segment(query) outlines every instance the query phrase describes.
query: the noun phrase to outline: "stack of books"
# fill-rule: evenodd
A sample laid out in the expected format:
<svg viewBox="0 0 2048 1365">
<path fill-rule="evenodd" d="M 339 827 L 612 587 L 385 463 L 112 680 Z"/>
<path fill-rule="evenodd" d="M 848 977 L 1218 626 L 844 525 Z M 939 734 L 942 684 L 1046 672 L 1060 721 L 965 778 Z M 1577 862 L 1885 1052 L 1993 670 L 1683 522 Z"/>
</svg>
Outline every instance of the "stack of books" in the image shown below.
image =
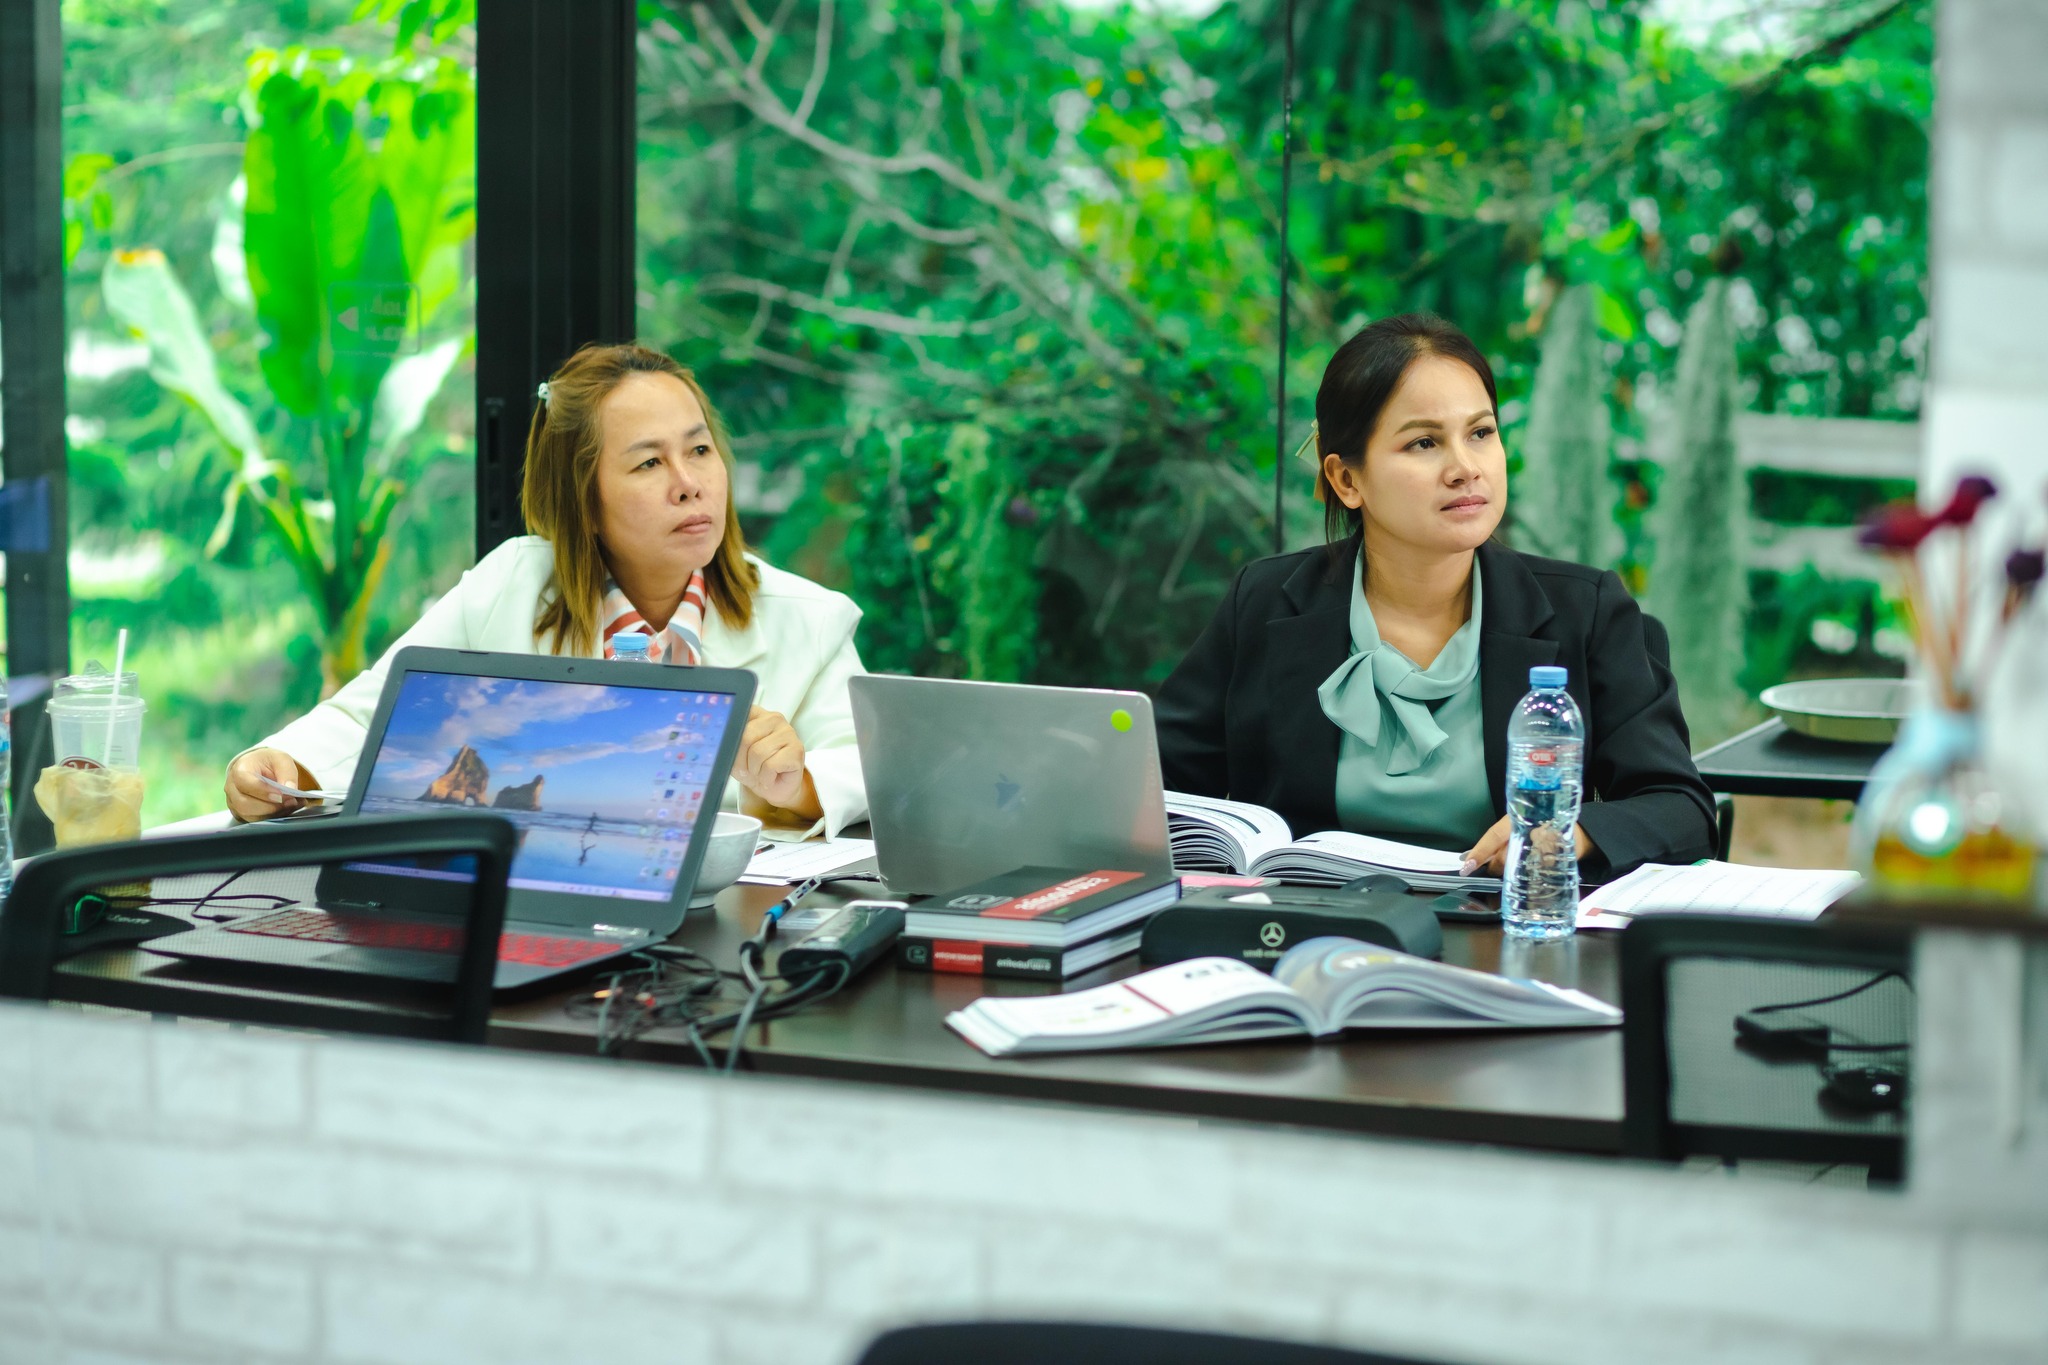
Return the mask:
<svg viewBox="0 0 2048 1365">
<path fill-rule="evenodd" d="M 910 969 L 1060 981 L 1137 950 L 1146 919 L 1180 898 L 1179 878 L 1117 869 L 1078 870 L 1029 865 L 916 904 L 907 911 L 905 929 L 898 946 L 898 964 Z"/>
<path fill-rule="evenodd" d="M 1460 855 L 1387 839 L 1333 829 L 1294 840 L 1287 822 L 1272 810 L 1250 803 L 1172 792 L 1165 794 L 1173 862 L 1182 871 L 1248 874 L 1294 884 L 1336 886 L 1370 874 L 1391 873 L 1419 891 L 1499 892 L 1499 878 L 1463 875 Z"/>
</svg>

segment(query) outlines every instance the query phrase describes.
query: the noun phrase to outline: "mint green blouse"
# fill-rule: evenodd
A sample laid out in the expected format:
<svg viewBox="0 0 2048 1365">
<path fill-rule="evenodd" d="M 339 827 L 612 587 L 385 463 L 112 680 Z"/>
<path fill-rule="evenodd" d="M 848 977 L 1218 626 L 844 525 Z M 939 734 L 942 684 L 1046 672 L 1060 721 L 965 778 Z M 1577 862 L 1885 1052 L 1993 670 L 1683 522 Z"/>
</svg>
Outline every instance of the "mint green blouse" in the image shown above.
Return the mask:
<svg viewBox="0 0 2048 1365">
<path fill-rule="evenodd" d="M 1342 733 L 1334 799 L 1340 823 L 1345 830 L 1391 837 L 1456 852 L 1469 848 L 1496 820 L 1485 764 L 1479 659 L 1481 583 L 1477 557 L 1473 561 L 1470 615 L 1426 670 L 1382 640 L 1362 589 L 1362 553 L 1349 607 L 1352 654 L 1323 683 L 1317 692 L 1323 711 Z"/>
</svg>

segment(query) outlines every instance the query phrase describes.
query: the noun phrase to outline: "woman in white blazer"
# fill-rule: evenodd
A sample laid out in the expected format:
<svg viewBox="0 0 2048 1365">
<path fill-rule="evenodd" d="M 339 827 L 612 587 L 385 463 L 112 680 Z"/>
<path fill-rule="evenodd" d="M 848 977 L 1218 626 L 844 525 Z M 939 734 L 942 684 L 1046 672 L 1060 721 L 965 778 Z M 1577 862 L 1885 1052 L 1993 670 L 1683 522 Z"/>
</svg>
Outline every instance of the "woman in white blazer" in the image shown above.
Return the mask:
<svg viewBox="0 0 2048 1365">
<path fill-rule="evenodd" d="M 232 760 L 225 779 L 228 806 L 245 821 L 284 813 L 302 802 L 263 783 L 265 776 L 297 789 L 345 788 L 352 778 L 394 652 L 407 645 L 611 658 L 615 635 L 651 635 L 652 654 L 663 662 L 750 669 L 759 677 L 758 699 L 740 744 L 725 802 L 784 826 L 836 832 L 866 815 L 866 802 L 847 689 L 847 679 L 864 672 L 853 639 L 861 612 L 850 599 L 747 554 L 730 491 L 732 457 L 725 429 L 693 375 L 668 356 L 636 345 L 585 346 L 543 386 L 527 444 L 522 509 L 534 534 L 505 542 L 470 570 L 378 661 L 304 716 Z"/>
</svg>

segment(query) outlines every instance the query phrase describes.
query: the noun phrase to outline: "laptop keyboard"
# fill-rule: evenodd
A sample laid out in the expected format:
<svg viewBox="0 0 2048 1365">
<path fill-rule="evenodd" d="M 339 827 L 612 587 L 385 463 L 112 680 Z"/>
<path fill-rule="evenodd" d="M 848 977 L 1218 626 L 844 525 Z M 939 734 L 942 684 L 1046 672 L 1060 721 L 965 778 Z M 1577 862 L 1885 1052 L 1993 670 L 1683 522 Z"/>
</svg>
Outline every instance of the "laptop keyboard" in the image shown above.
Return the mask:
<svg viewBox="0 0 2048 1365">
<path fill-rule="evenodd" d="M 374 948 L 400 949 L 452 954 L 460 950 L 462 933 L 458 927 L 445 924 L 303 909 L 287 909 L 224 926 L 228 932 Z M 618 945 L 594 940 L 507 931 L 500 936 L 499 961 L 542 967 L 565 967 L 616 952 Z"/>
</svg>

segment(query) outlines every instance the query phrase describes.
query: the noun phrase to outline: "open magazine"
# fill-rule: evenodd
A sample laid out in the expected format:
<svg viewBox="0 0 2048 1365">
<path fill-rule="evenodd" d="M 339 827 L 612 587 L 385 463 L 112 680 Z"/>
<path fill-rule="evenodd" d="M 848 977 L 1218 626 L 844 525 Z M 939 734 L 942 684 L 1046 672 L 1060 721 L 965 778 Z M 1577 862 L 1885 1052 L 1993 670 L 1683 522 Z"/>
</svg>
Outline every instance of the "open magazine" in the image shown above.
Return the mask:
<svg viewBox="0 0 2048 1365">
<path fill-rule="evenodd" d="M 1168 791 L 1165 798 L 1174 866 L 1187 871 L 1237 873 L 1268 877 L 1294 884 L 1337 886 L 1373 873 L 1391 873 L 1418 890 L 1499 892 L 1499 878 L 1460 875 L 1461 858 L 1456 854 L 1377 837 L 1332 829 L 1294 840 L 1286 821 L 1275 812 L 1256 804 Z"/>
<path fill-rule="evenodd" d="M 1621 1011 L 1580 991 L 1455 967 L 1338 936 L 1305 940 L 1280 957 L 1270 977 L 1240 960 L 1210 956 L 1171 964 L 1101 987 L 1056 996 L 983 998 L 947 1017 L 947 1024 L 990 1056 L 1233 1042 L 1281 1036 L 1331 1037 L 1348 1029 L 1449 1029 L 1610 1027 L 1621 1023 Z"/>
</svg>

